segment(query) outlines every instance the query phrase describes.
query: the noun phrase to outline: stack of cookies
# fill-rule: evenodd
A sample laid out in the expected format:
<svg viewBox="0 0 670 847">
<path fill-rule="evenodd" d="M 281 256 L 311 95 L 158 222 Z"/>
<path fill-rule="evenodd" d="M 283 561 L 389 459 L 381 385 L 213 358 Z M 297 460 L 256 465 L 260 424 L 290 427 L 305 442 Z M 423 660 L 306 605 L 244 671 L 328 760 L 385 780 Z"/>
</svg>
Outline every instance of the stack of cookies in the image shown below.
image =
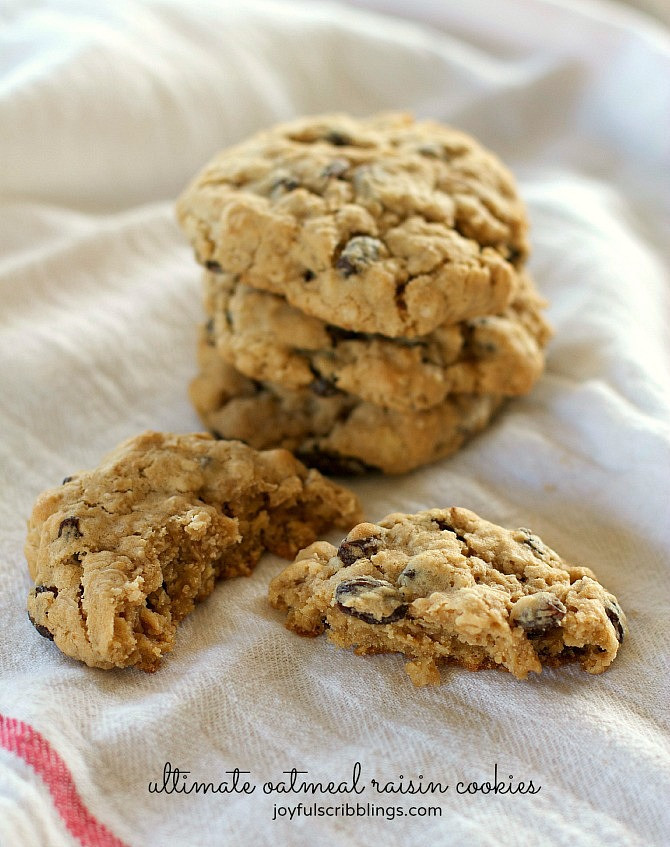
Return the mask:
<svg viewBox="0 0 670 847">
<path fill-rule="evenodd" d="M 200 331 L 199 372 L 191 387 L 191 398 L 206 427 L 221 437 L 239 439 L 259 449 L 284 446 L 308 464 L 335 474 L 375 469 L 398 474 L 455 452 L 470 436 L 484 428 L 505 398 L 527 393 L 542 372 L 550 330 L 541 313 L 544 305 L 524 267 L 528 252 L 526 214 L 509 171 L 470 136 L 433 122 L 416 122 L 405 114 L 389 113 L 362 121 L 341 115 L 302 119 L 270 129 L 215 157 L 180 198 L 177 215 L 204 269 L 204 295 L 207 320 Z"/>
</svg>

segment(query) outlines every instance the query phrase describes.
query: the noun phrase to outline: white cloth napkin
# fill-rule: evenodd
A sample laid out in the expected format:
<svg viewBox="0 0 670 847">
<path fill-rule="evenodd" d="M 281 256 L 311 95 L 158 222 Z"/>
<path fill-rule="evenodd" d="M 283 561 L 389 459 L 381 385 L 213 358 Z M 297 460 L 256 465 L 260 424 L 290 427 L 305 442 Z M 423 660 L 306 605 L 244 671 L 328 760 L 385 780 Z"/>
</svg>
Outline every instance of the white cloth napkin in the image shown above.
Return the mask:
<svg viewBox="0 0 670 847">
<path fill-rule="evenodd" d="M 572 0 L 471 0 L 467 3 L 391 0 L 361 3 L 405 18 L 329 3 L 59 0 L 6 4 L 0 34 L 0 516 L 0 671 L 0 843 L 2 847 L 277 845 L 320 847 L 390 844 L 649 847 L 669 843 L 668 651 L 669 448 L 670 38 L 663 28 L 620 6 Z M 196 326 L 201 317 L 198 269 L 173 220 L 173 198 L 212 153 L 260 127 L 297 114 L 344 110 L 360 115 L 394 107 L 445 120 L 477 135 L 513 167 L 530 210 L 534 250 L 531 266 L 556 331 L 545 376 L 530 396 L 510 403 L 491 428 L 455 457 L 401 478 L 369 478 L 353 482 L 370 518 L 435 506 L 463 505 L 504 526 L 530 526 L 566 558 L 592 567 L 629 614 L 630 634 L 611 670 L 596 678 L 570 666 L 521 682 L 504 673 L 445 670 L 443 686 L 414 689 L 396 656 L 361 657 L 287 632 L 265 599 L 266 585 L 283 563 L 267 555 L 252 577 L 223 584 L 181 627 L 176 648 L 156 674 L 93 670 L 68 659 L 35 633 L 24 611 L 29 582 L 22 550 L 26 520 L 38 491 L 97 461 L 123 438 L 147 428 L 190 432 L 201 428 L 185 394 L 194 370 Z M 237 766 L 258 786 L 254 794 L 150 794 L 167 761 L 201 781 L 220 783 Z M 348 780 L 357 761 L 367 790 L 361 795 L 264 795 L 261 784 L 297 767 L 311 781 Z M 299 803 L 404 808 L 404 817 L 319 815 L 273 819 L 275 805 Z M 492 780 L 495 766 L 504 783 L 533 780 L 536 794 L 458 794 L 457 783 Z M 448 783 L 448 792 L 413 795 L 376 794 L 369 780 L 398 780 Z M 409 808 L 439 807 L 441 816 L 410 816 Z"/>
</svg>

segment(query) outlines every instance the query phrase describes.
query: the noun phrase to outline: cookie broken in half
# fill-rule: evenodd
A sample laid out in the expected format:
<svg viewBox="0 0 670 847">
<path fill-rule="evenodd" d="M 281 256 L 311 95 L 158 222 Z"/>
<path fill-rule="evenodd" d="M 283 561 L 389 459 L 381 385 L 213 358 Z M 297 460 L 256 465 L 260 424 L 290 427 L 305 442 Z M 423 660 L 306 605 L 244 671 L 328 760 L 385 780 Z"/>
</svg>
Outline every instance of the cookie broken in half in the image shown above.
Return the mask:
<svg viewBox="0 0 670 847">
<path fill-rule="evenodd" d="M 95 469 L 68 476 L 60 487 L 41 493 L 29 521 L 25 551 L 34 585 L 28 597 L 28 614 L 39 634 L 52 640 L 65 654 L 98 668 L 135 666 L 146 671 L 156 671 L 163 654 L 173 649 L 177 624 L 212 591 L 217 580 L 250 573 L 265 549 L 288 559 L 332 525 L 348 528 L 361 519 L 358 501 L 352 493 L 307 468 L 284 449 L 260 452 L 236 441 L 218 441 L 205 434 L 180 435 L 146 432 L 121 444 Z"/>
<path fill-rule="evenodd" d="M 626 619 L 615 597 L 597 581 L 591 569 L 569 565 L 528 529 L 508 530 L 484 520 L 466 509 L 453 507 L 410 514 L 391 514 L 377 524 L 363 523 L 353 528 L 338 548 L 326 542 L 316 542 L 302 552 L 269 586 L 270 604 L 287 613 L 286 627 L 300 635 L 315 636 L 325 632 L 336 645 L 363 654 L 398 652 L 407 656 L 406 671 L 417 686 L 440 682 L 438 666 L 443 660 L 473 670 L 501 667 L 520 679 L 545 667 L 577 662 L 589 673 L 598 674 L 612 664 L 627 631 Z"/>
</svg>

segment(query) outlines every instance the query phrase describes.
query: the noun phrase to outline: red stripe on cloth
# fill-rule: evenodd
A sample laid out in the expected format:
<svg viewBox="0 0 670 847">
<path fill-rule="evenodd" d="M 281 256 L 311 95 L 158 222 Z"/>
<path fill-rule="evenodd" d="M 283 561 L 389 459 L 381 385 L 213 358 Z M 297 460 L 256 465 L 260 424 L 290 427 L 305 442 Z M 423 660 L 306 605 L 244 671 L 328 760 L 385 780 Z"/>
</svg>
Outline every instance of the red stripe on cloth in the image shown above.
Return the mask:
<svg viewBox="0 0 670 847">
<path fill-rule="evenodd" d="M 0 715 L 0 746 L 17 755 L 33 768 L 42 779 L 50 792 L 54 804 L 70 833 L 85 847 L 127 847 L 90 813 L 79 796 L 71 774 L 63 759 L 51 746 L 45 737 L 29 725 L 18 720 Z"/>
</svg>

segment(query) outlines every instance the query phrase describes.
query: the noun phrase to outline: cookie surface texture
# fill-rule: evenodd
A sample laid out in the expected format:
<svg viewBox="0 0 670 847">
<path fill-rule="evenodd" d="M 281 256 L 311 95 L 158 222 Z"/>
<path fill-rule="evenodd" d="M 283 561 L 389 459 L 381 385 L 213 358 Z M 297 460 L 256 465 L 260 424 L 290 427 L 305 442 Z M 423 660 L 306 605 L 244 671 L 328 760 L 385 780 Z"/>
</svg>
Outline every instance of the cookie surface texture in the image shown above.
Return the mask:
<svg viewBox="0 0 670 847">
<path fill-rule="evenodd" d="M 406 670 L 416 685 L 440 682 L 439 665 L 447 661 L 472 670 L 501 667 L 520 679 L 545 667 L 577 662 L 593 675 L 606 670 L 616 656 L 627 631 L 626 619 L 615 597 L 602 586 L 588 568 L 569 565 L 528 529 L 507 530 L 484 520 L 468 510 L 454 507 L 410 514 L 391 514 L 377 524 L 364 523 L 354 528 L 338 547 L 319 541 L 304 550 L 269 586 L 270 604 L 287 613 L 286 627 L 300 635 L 317 636 L 325 631 L 333 643 L 361 654 L 398 651 L 407 658 Z"/>
<path fill-rule="evenodd" d="M 98 668 L 135 666 L 146 671 L 156 670 L 163 654 L 173 648 L 177 624 L 202 600 L 211 593 L 217 580 L 250 573 L 265 549 L 288 559 L 333 524 L 349 529 L 361 516 L 355 495 L 306 468 L 285 450 L 258 452 L 238 442 L 218 441 L 205 434 L 178 435 L 148 432 L 120 444 L 95 470 L 80 472 L 39 496 L 29 522 L 25 551 L 34 587 L 28 596 L 28 615 L 40 634 L 52 640 L 65 654 Z"/>
<path fill-rule="evenodd" d="M 177 205 L 177 216 L 201 264 L 212 271 L 233 274 L 242 284 L 279 294 L 301 311 L 349 330 L 404 338 L 429 334 L 438 326 L 505 310 L 519 287 L 519 272 L 528 253 L 526 213 L 510 173 L 496 157 L 468 135 L 432 121 L 416 122 L 406 114 L 391 113 L 360 120 L 342 114 L 301 119 L 266 130 L 216 156 L 184 192 Z"/>
</svg>

